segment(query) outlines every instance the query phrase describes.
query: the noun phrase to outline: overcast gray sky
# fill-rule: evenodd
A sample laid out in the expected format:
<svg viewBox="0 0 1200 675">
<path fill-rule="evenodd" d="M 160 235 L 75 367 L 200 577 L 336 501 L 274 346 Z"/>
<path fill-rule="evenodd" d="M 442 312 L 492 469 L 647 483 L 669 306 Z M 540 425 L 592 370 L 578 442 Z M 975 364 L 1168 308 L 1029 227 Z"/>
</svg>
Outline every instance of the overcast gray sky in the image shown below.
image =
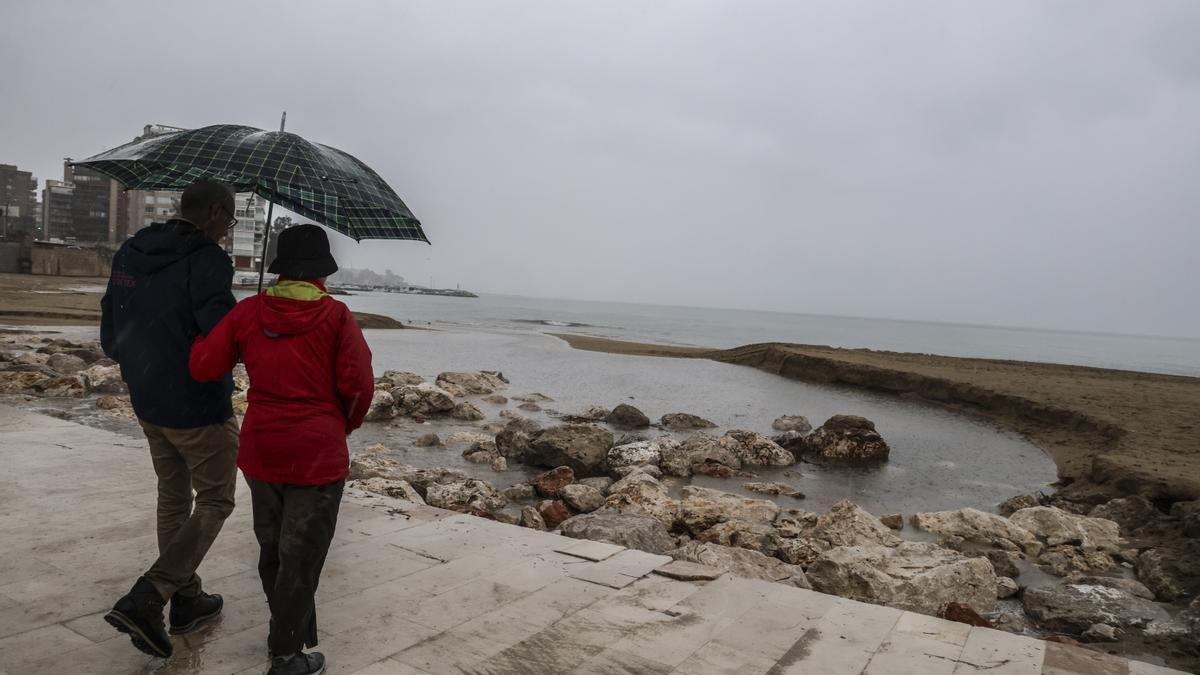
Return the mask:
<svg viewBox="0 0 1200 675">
<path fill-rule="evenodd" d="M 417 282 L 513 294 L 1173 335 L 1200 335 L 1200 2 L 1083 0 L 735 2 L 291 2 L 11 2 L 0 25 L 3 102 L 0 108 L 0 159 L 55 179 L 63 156 L 83 157 L 129 140 L 148 122 L 191 127 L 230 122 L 272 128 L 286 108 L 289 130 L 356 154 L 393 185 L 425 225 L 433 244 L 334 241 L 343 266 L 389 268 Z"/>
</svg>

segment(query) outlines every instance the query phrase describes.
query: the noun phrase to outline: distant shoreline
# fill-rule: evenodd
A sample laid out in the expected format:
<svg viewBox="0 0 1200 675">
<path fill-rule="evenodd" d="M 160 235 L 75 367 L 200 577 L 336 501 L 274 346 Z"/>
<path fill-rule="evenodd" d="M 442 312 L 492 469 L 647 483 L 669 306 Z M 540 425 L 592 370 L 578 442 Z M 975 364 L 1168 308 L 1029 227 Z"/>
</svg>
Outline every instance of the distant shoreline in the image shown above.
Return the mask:
<svg viewBox="0 0 1200 675">
<path fill-rule="evenodd" d="M 1103 500 L 1131 493 L 1168 501 L 1200 499 L 1200 378 L 1066 365 L 776 343 L 753 344 L 731 349 L 714 349 L 630 342 L 588 336 L 554 333 L 573 348 L 614 354 L 678 358 L 701 358 L 750 366 L 790 378 L 819 384 L 852 386 L 898 396 L 913 397 L 995 423 L 1025 436 L 1048 453 L 1055 462 L 1067 492 Z"/>
<path fill-rule="evenodd" d="M 107 278 L 52 276 L 0 273 L 0 324 L 31 325 L 98 325 L 100 321 L 99 291 L 80 289 L 103 288 L 107 283 Z M 414 329 L 389 316 L 355 311 L 354 316 L 363 329 Z"/>
</svg>

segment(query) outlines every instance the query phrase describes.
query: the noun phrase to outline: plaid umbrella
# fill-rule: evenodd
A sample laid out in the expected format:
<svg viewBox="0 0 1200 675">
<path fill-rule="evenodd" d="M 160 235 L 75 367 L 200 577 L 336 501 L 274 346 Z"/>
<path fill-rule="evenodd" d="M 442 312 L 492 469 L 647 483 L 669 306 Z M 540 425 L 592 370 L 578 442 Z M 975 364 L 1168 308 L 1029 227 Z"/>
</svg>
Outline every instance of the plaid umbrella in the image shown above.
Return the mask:
<svg viewBox="0 0 1200 675">
<path fill-rule="evenodd" d="M 108 175 L 129 189 L 160 190 L 182 190 L 197 180 L 206 179 L 224 182 L 239 192 L 253 192 L 292 211 L 355 239 L 405 239 L 429 242 L 418 221 L 396 193 L 374 171 L 353 156 L 329 146 L 313 143 L 287 131 L 271 132 L 239 125 L 216 125 L 138 140 L 75 163 Z"/>
</svg>

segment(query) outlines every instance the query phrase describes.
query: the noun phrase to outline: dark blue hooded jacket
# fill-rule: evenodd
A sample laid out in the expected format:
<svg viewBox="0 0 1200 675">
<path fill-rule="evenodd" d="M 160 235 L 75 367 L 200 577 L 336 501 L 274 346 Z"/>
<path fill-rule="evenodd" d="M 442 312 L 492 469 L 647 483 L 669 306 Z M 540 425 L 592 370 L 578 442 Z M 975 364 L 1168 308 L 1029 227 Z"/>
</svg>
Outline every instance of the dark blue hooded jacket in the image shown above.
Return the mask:
<svg viewBox="0 0 1200 675">
<path fill-rule="evenodd" d="M 209 333 L 236 304 L 231 289 L 233 271 L 231 262 L 224 250 L 185 220 L 173 220 L 142 229 L 115 253 L 108 288 L 102 300 L 101 345 L 107 355 L 119 363 L 137 416 L 148 423 L 171 428 L 192 428 L 222 423 L 231 417 L 232 378 L 228 375 L 216 382 L 199 383 L 189 373 L 189 351 L 196 335 Z"/>
</svg>

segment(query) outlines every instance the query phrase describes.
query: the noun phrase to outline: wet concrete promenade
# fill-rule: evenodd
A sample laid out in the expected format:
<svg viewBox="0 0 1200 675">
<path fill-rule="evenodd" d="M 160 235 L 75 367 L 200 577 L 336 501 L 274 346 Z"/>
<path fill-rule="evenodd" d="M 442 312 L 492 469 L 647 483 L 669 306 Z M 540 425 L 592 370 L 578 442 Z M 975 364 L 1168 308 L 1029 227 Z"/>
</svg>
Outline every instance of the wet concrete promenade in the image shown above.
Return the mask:
<svg viewBox="0 0 1200 675">
<path fill-rule="evenodd" d="M 318 596 L 321 645 L 331 673 L 371 675 L 418 673 L 778 673 L 1061 674 L 1084 673 L 1143 674 L 1177 672 L 1093 652 L 769 583 L 722 576 L 709 581 L 684 581 L 662 575 L 668 558 L 604 544 L 586 542 L 348 490 Z M 0 405 L 0 675 L 88 673 L 265 673 L 267 610 L 257 576 L 248 494 L 241 485 L 237 507 L 200 571 L 207 590 L 225 595 L 224 616 L 193 634 L 174 638 L 175 654 L 169 661 L 145 656 L 101 620 L 102 615 L 154 558 L 154 476 L 143 441 Z"/>
</svg>

